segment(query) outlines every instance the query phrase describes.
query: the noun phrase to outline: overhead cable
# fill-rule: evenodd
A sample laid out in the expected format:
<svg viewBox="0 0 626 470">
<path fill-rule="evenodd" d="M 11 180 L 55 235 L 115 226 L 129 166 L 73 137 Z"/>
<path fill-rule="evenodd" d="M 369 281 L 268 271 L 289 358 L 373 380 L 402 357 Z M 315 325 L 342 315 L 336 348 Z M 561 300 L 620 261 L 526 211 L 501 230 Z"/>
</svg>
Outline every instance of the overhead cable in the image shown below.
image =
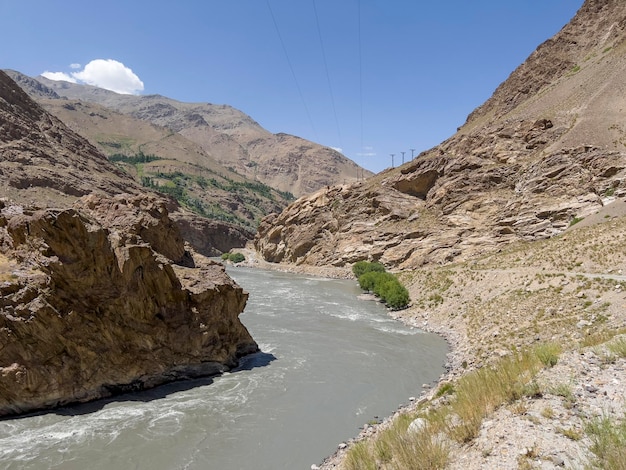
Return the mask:
<svg viewBox="0 0 626 470">
<path fill-rule="evenodd" d="M 278 36 L 283 50 L 294 80 L 297 89 L 303 105 L 316 140 L 318 140 L 316 130 L 313 121 L 300 86 L 294 69 L 284 42 L 274 14 L 270 4 L 269 0 L 265 0 Z"/>
<path fill-rule="evenodd" d="M 330 77 L 329 69 L 322 37 L 318 13 L 315 0 L 312 1 L 315 15 L 316 25 L 322 53 L 326 75 L 332 106 L 335 122 L 340 147 L 343 147 L 339 123 L 337 113 L 334 96 L 332 85 Z"/>
</svg>

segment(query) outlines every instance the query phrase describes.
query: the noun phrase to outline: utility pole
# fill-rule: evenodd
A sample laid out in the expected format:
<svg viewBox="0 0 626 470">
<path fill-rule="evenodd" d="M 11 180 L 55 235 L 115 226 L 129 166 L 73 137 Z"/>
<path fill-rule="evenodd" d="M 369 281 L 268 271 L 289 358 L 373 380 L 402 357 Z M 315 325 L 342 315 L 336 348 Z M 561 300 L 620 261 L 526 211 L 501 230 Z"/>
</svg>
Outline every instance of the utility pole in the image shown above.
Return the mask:
<svg viewBox="0 0 626 470">
<path fill-rule="evenodd" d="M 390 154 L 392 161 L 392 168 L 394 168 L 394 158 L 395 154 Z"/>
<path fill-rule="evenodd" d="M 414 158 L 414 151 L 417 149 L 410 149 L 412 154 L 411 156 L 412 158 L 411 157 L 412 161 Z"/>
<path fill-rule="evenodd" d="M 402 164 L 404 164 L 405 154 L 407 152 L 403 151 L 401 152 L 402 156 Z"/>
</svg>

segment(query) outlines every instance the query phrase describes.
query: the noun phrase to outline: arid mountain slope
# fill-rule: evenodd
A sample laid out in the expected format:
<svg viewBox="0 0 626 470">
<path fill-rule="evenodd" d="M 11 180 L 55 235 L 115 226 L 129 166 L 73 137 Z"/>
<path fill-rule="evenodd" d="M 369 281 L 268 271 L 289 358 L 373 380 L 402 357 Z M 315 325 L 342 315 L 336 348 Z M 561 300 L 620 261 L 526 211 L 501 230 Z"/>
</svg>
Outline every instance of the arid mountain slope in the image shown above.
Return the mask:
<svg viewBox="0 0 626 470">
<path fill-rule="evenodd" d="M 213 221 L 213 225 L 220 222 L 231 222 L 248 233 L 247 238 L 251 237 L 262 217 L 269 213 L 282 210 L 292 198 L 259 182 L 251 181 L 220 164 L 198 145 L 170 129 L 118 112 L 97 104 L 84 101 L 61 99 L 53 90 L 34 79 L 10 70 L 10 75 L 46 109 L 74 131 L 86 138 L 140 184 L 172 195 L 188 210 Z M 136 157 L 149 156 L 144 162 Z"/>
<path fill-rule="evenodd" d="M 105 158 L 93 145 L 70 130 L 60 121 L 47 113 L 33 102 L 6 74 L 0 72 L 0 146 L 0 178 L 3 196 L 21 202 L 31 202 L 42 205 L 66 205 L 79 197 L 87 194 L 96 193 L 111 195 L 123 192 L 140 195 L 142 188 Z"/>
<path fill-rule="evenodd" d="M 588 63 L 594 68 L 598 58 L 606 59 L 605 54 L 622 44 L 625 25 L 624 20 L 624 3 L 619 0 L 594 0 L 585 2 L 576 16 L 554 37 L 541 44 L 531 56 L 512 73 L 508 79 L 499 86 L 490 99 L 476 109 L 468 118 L 468 124 L 479 117 L 491 113 L 493 118 L 499 118 L 515 108 L 524 101 L 537 95 L 547 87 L 551 88 L 564 77 L 574 74 Z"/>
<path fill-rule="evenodd" d="M 139 186 L 94 147 L 40 107 L 4 73 L 0 72 L 0 378 L 0 416 L 99 398 L 124 391 L 151 387 L 168 381 L 218 373 L 234 366 L 242 355 L 257 351 L 257 345 L 238 319 L 248 296 L 226 275 L 222 266 L 188 250 L 178 225 L 169 216 L 169 208 L 178 208 L 174 201 Z M 206 227 L 193 227 L 194 217 L 181 212 L 177 214 L 195 234 Z"/>
<path fill-rule="evenodd" d="M 296 201 L 280 214 L 268 217 L 261 223 L 255 243 L 257 250 L 269 261 L 319 265 L 330 264 L 339 266 L 363 259 L 377 259 L 390 266 L 405 268 L 463 260 L 495 250 L 511 241 L 543 239 L 561 233 L 574 221 L 593 213 L 612 201 L 626 196 L 626 97 L 623 78 L 626 72 L 626 3 L 617 0 L 603 1 L 592 0 L 586 2 L 572 21 L 553 38 L 542 45 L 498 89 L 492 98 L 470 115 L 466 124 L 451 138 L 399 168 L 381 173 L 361 184 L 325 189 Z"/>
<path fill-rule="evenodd" d="M 136 195 L 153 192 L 138 183 L 128 173 L 121 170 L 107 159 L 94 145 L 74 132 L 58 119 L 37 106 L 6 74 L 0 72 L 0 165 L 0 195 L 14 202 L 44 207 L 69 207 L 79 197 L 90 194 L 113 195 L 124 193 Z M 168 206 L 173 218 L 177 220 L 187 239 L 194 242 L 194 248 L 205 255 L 215 256 L 235 246 L 242 246 L 252 237 L 252 232 L 220 220 L 208 221 L 182 208 L 173 200 L 169 200 Z M 107 121 L 109 111 L 101 107 L 95 108 L 63 100 L 57 100 L 62 109 L 81 117 L 73 127 L 83 130 L 79 123 L 89 119 Z M 169 173 L 181 170 L 180 162 L 163 159 L 147 164 L 153 173 Z M 221 202 L 225 200 L 231 202 L 230 209 L 234 212 L 244 205 L 238 197 L 225 190 L 203 193 L 207 199 L 213 195 Z M 282 206 L 274 201 L 256 198 L 253 205 L 257 211 L 267 205 L 267 210 Z M 217 176 L 189 163 L 192 168 L 189 173 L 203 176 L 203 171 L 207 172 L 206 179 Z M 141 135 L 155 134 L 161 136 L 162 130 L 148 126 Z M 260 213 L 246 212 L 242 219 L 253 221 L 255 216 L 260 217 Z M 134 122 L 121 121 L 135 127 Z M 75 111 L 63 108 L 64 104 Z"/>
<path fill-rule="evenodd" d="M 35 80 L 57 95 L 100 105 L 171 130 L 188 139 L 223 166 L 233 168 L 238 173 L 252 181 L 259 181 L 275 188 L 298 196 L 312 192 L 322 187 L 357 180 L 357 176 L 364 170 L 366 177 L 371 174 L 334 150 L 296 137 L 283 134 L 273 134 L 264 129 L 249 116 L 230 106 L 205 103 L 184 103 L 158 95 L 135 96 L 123 95 L 93 87 L 49 80 L 39 77 Z M 35 87 L 33 93 L 41 94 L 40 87 Z"/>
<path fill-rule="evenodd" d="M 214 221 L 227 221 L 236 224 L 252 234 L 263 216 L 283 209 L 291 199 L 286 195 L 258 182 L 251 181 L 218 163 L 198 145 L 172 130 L 109 109 L 97 104 L 75 100 L 41 99 L 39 103 L 75 131 L 87 138 L 140 183 L 161 191 L 168 191 L 186 208 Z M 150 156 L 145 162 L 133 161 L 132 157 L 139 155 Z M 122 157 L 131 156 L 130 160 Z"/>
</svg>

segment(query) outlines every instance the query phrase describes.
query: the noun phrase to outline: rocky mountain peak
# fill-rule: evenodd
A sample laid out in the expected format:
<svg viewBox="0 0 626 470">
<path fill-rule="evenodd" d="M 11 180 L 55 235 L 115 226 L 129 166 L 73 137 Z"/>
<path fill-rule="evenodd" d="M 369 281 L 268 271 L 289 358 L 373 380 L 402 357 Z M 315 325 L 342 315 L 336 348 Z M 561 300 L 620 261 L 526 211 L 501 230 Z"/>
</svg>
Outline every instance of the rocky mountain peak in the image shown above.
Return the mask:
<svg viewBox="0 0 626 470">
<path fill-rule="evenodd" d="M 578 68 L 593 55 L 605 53 L 612 49 L 617 49 L 623 44 L 626 27 L 626 4 L 619 0 L 592 0 L 585 2 L 572 20 L 557 34 L 540 45 L 525 62 L 512 72 L 508 79 L 499 86 L 491 97 L 468 116 L 467 123 L 471 123 L 482 116 L 491 115 L 491 119 L 498 119 L 546 87 L 552 86 Z"/>
</svg>

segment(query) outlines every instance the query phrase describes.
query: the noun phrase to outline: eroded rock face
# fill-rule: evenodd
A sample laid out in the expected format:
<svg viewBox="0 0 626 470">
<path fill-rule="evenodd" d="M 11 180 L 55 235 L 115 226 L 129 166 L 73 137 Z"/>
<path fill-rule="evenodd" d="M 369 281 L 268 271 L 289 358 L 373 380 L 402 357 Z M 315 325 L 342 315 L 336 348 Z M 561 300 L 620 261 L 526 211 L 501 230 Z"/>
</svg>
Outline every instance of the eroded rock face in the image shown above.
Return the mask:
<svg viewBox="0 0 626 470">
<path fill-rule="evenodd" d="M 378 260 L 391 267 L 408 269 L 426 264 L 441 264 L 469 259 L 495 250 L 512 241 L 544 239 L 563 232 L 572 221 L 597 212 L 616 198 L 626 197 L 626 130 L 623 126 L 626 106 L 623 77 L 626 69 L 626 2 L 615 0 L 587 0 L 574 19 L 553 38 L 543 44 L 497 89 L 492 98 L 470 115 L 465 125 L 452 137 L 400 167 L 388 170 L 360 184 L 325 189 L 296 201 L 280 214 L 267 217 L 261 222 L 254 246 L 267 261 L 287 263 L 342 266 L 363 259 Z"/>
<path fill-rule="evenodd" d="M 267 261 L 300 264 L 343 266 L 363 259 L 378 260 L 391 267 L 406 268 L 457 261 L 492 251 L 513 240 L 533 240 L 547 238 L 563 232 L 575 217 L 583 217 L 596 212 L 609 200 L 605 195 L 625 196 L 626 153 L 588 147 L 565 149 L 543 158 L 518 159 L 510 164 L 502 164 L 496 158 L 473 155 L 427 155 L 402 168 L 402 172 L 392 172 L 360 185 L 328 188 L 298 200 L 279 215 L 273 214 L 260 223 L 254 246 Z"/>
<path fill-rule="evenodd" d="M 170 216 L 176 223 L 184 238 L 193 248 L 197 252 L 205 256 L 214 257 L 230 251 L 233 248 L 240 248 L 245 246 L 247 242 L 253 239 L 254 234 L 238 226 L 216 220 L 212 220 L 187 213 L 176 212 Z"/>
<path fill-rule="evenodd" d="M 0 416 L 104 397 L 123 391 L 144 389 L 174 380 L 215 374 L 233 367 L 241 356 L 258 350 L 256 344 L 238 318 L 246 303 L 247 294 L 227 276 L 222 266 L 200 256 L 185 253 L 183 241 L 163 205 L 157 201 L 134 196 L 120 196 L 110 199 L 88 195 L 69 209 L 29 210 L 21 206 L 1 204 L 0 231 Z"/>
</svg>

